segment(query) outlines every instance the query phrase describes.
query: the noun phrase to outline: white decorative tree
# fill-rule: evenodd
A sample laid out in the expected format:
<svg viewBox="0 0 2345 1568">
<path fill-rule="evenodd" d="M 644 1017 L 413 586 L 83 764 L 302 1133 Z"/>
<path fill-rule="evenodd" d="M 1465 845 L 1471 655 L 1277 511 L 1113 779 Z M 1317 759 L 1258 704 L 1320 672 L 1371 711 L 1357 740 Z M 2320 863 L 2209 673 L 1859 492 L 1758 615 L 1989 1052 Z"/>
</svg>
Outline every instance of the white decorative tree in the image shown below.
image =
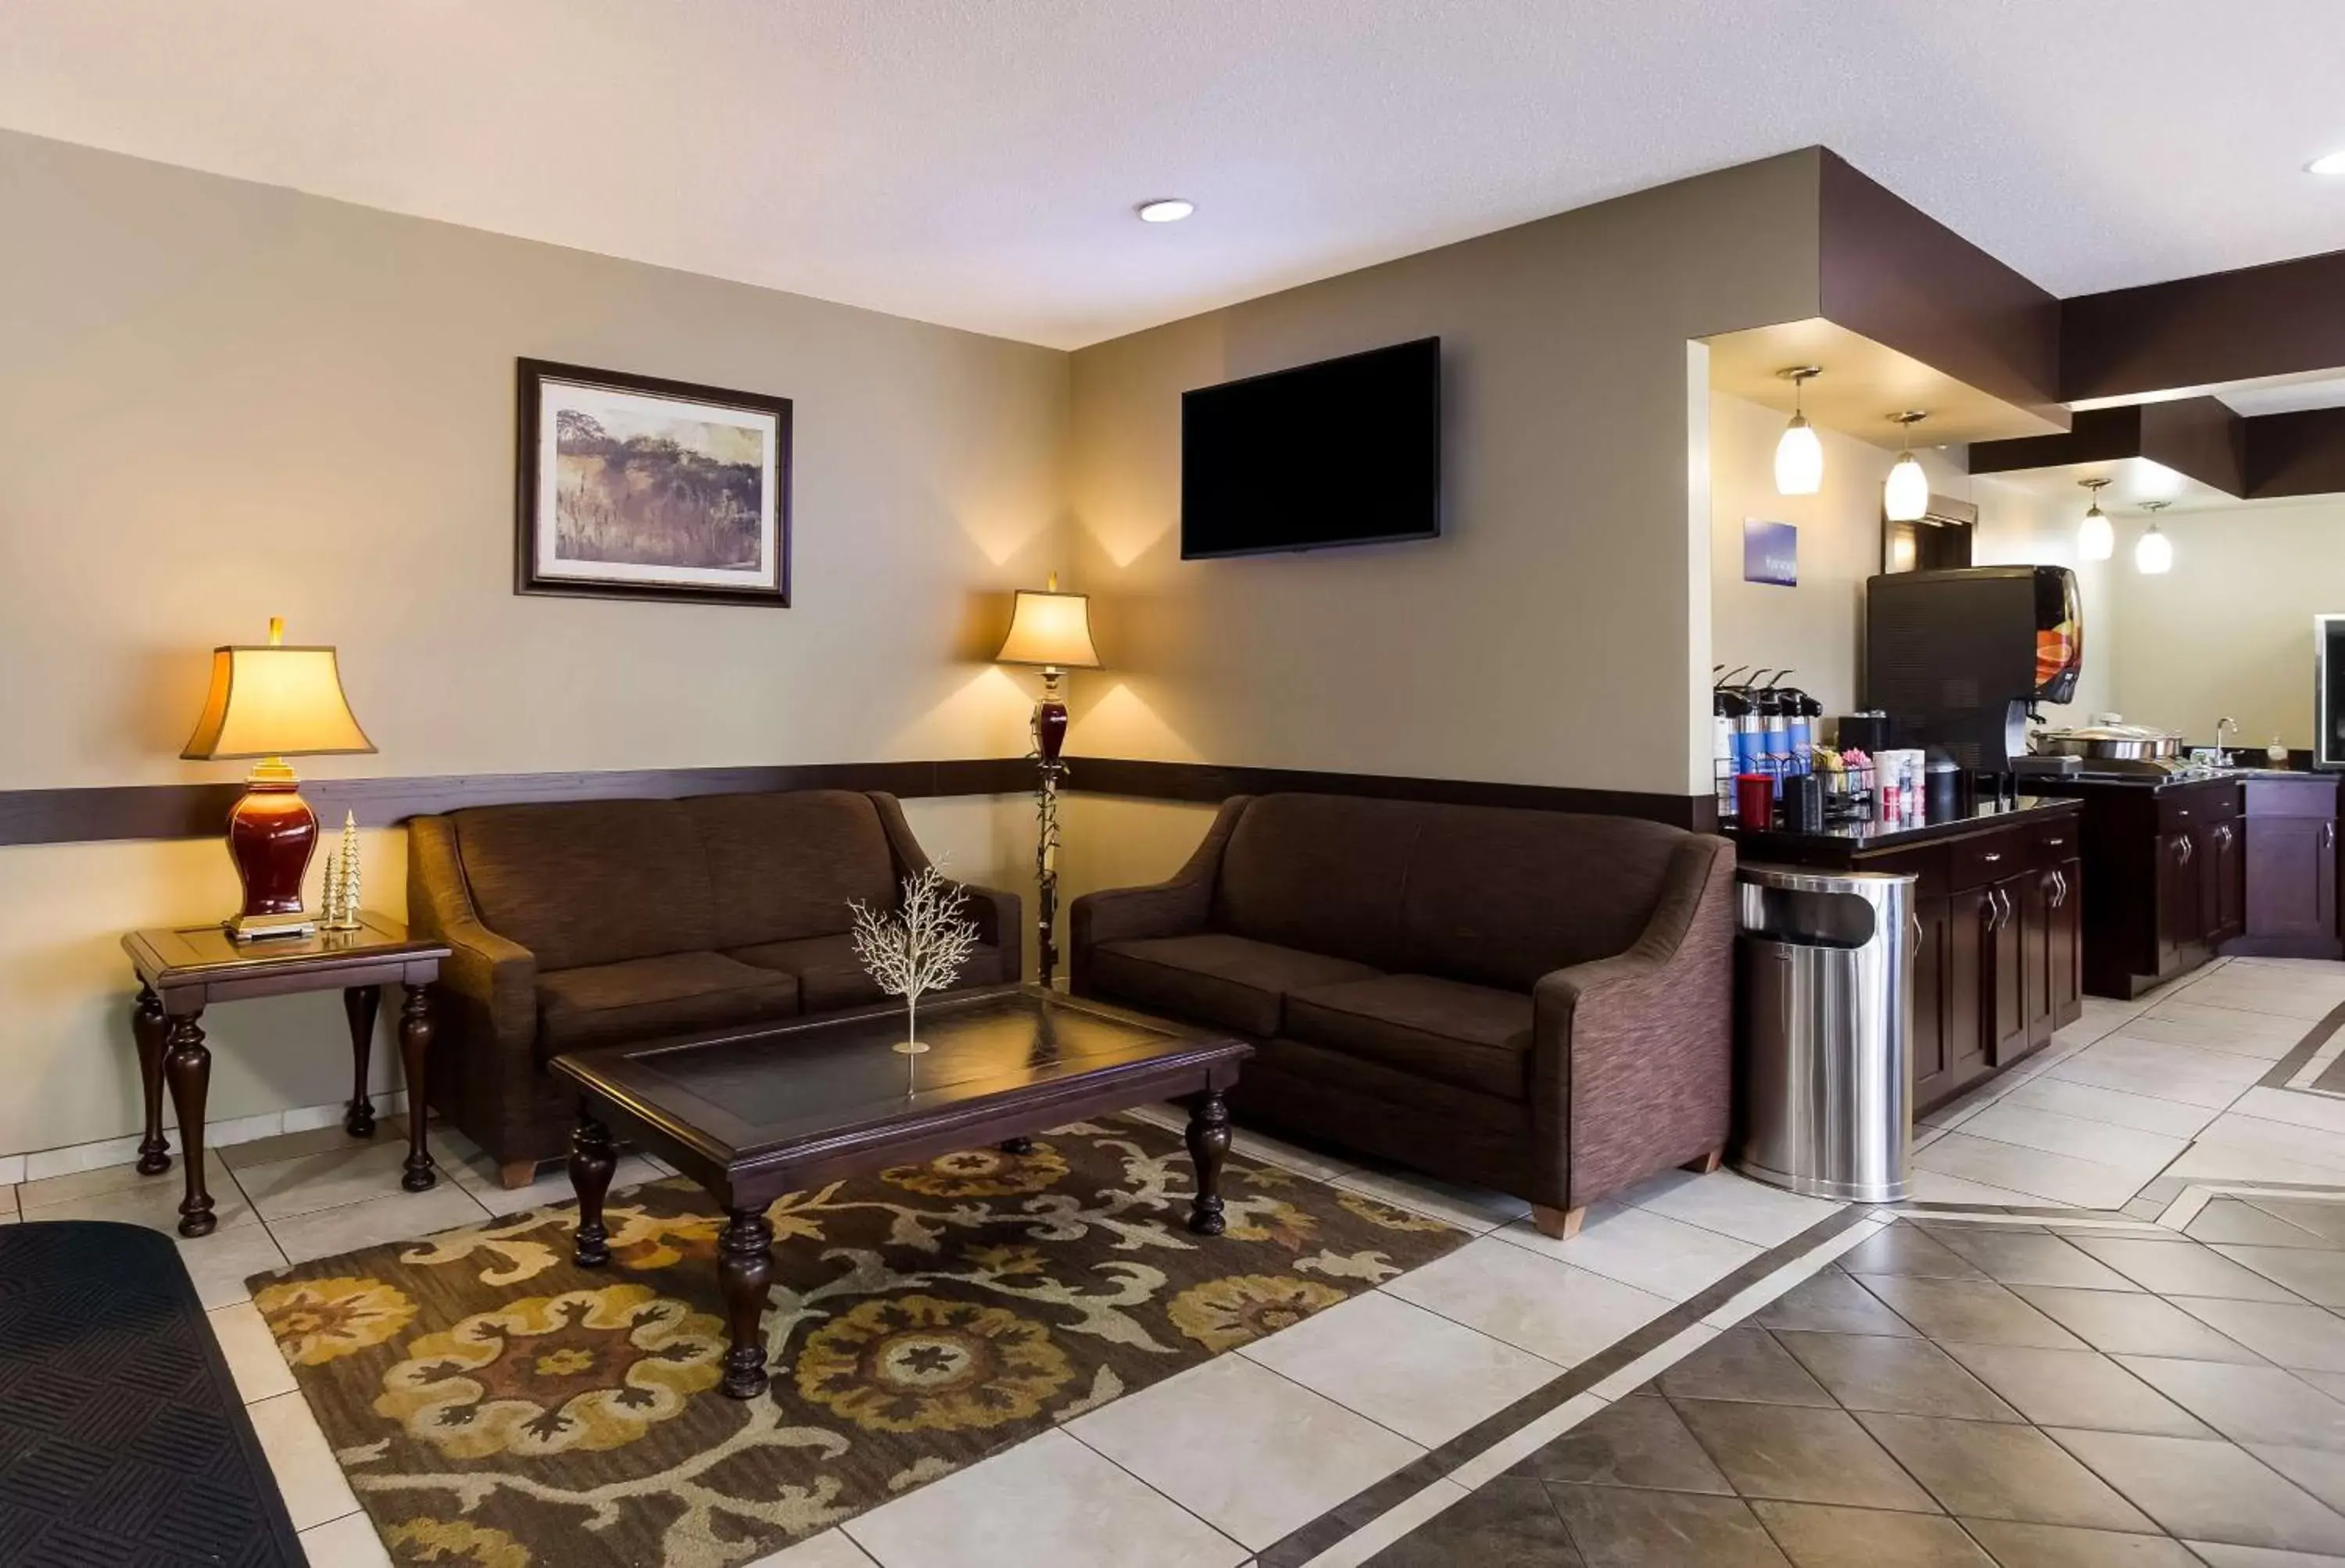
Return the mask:
<svg viewBox="0 0 2345 1568">
<path fill-rule="evenodd" d="M 921 994 L 950 985 L 977 945 L 976 926 L 961 912 L 967 896 L 962 888 L 943 879 L 935 865 L 903 879 L 901 909 L 885 914 L 858 901 L 851 901 L 853 944 L 859 961 L 886 994 L 904 996 L 907 1003 L 907 1039 L 893 1048 L 905 1054 L 918 1054 L 929 1049 L 917 1039 L 917 1004 Z"/>
</svg>

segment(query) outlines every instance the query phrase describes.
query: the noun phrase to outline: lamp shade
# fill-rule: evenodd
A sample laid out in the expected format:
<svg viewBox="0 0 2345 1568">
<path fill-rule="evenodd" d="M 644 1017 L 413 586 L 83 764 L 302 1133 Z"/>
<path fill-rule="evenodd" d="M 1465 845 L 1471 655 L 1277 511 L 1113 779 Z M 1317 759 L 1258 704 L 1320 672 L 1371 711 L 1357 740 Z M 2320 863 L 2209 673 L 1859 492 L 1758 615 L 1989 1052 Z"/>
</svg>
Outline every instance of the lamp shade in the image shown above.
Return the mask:
<svg viewBox="0 0 2345 1568">
<path fill-rule="evenodd" d="M 330 647 L 271 646 L 224 646 L 214 650 L 210 684 L 200 716 L 181 756 L 188 759 L 204 760 L 325 754 L 373 753 L 375 749 L 350 711 L 340 680 L 336 650 Z"/>
<path fill-rule="evenodd" d="M 1087 595 L 1020 589 L 1016 594 L 1010 627 L 996 657 L 997 662 L 1061 668 L 1096 668 L 1101 666 L 1091 636 Z"/>
<path fill-rule="evenodd" d="M 2170 540 L 2153 524 L 2137 542 L 2136 549 L 2137 570 L 2145 575 L 2160 575 L 2169 572 L 2173 566 L 2174 554 Z"/>
<path fill-rule="evenodd" d="M 1775 482 L 1779 494 L 1788 496 L 1816 494 L 1821 489 L 1824 460 L 1821 441 L 1812 426 L 1801 415 L 1796 414 L 1779 440 L 1774 459 Z"/>
<path fill-rule="evenodd" d="M 2105 513 L 2096 504 L 2090 508 L 2080 524 L 2077 539 L 2077 550 L 2081 560 L 2104 561 L 2113 558 L 2116 540 L 2114 526 Z"/>
<path fill-rule="evenodd" d="M 1884 487 L 1884 512 L 1888 520 L 1893 522 L 1917 522 L 1927 514 L 1930 493 L 1928 478 L 1917 460 L 1909 452 L 1901 456 L 1889 473 Z"/>
</svg>

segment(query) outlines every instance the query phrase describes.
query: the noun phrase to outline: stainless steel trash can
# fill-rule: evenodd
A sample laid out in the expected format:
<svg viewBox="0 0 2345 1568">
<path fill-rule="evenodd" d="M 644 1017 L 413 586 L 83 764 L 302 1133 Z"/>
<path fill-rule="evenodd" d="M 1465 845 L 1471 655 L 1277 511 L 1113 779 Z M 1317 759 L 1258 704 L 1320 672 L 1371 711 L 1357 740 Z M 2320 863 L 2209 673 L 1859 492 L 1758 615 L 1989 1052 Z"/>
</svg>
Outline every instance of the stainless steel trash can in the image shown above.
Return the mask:
<svg viewBox="0 0 2345 1568">
<path fill-rule="evenodd" d="M 1898 1202 L 1907 1197 L 1912 1135 L 1911 1063 L 1914 876 L 1745 865 L 1738 872 L 1737 1074 L 1733 1164 L 1747 1176 L 1806 1196 L 1869 1203 Z"/>
</svg>

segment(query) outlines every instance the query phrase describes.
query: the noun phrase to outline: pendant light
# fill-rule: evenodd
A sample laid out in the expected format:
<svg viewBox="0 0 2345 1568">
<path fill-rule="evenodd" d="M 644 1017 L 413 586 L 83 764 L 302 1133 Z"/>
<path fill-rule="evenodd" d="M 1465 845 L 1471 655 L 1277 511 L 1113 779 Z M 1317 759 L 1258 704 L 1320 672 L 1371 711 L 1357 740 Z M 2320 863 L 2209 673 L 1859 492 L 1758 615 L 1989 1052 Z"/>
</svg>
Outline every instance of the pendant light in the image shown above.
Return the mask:
<svg viewBox="0 0 2345 1568">
<path fill-rule="evenodd" d="M 1925 411 L 1906 411 L 1889 417 L 1907 431 L 1907 443 L 1887 477 L 1883 496 L 1885 519 L 1902 524 L 1920 521 L 1927 515 L 1930 493 L 1927 478 L 1910 446 L 1910 428 L 1928 416 Z"/>
<path fill-rule="evenodd" d="M 2138 571 L 2145 575 L 2162 575 L 2170 571 L 2173 564 L 2173 550 L 2170 540 L 2158 528 L 2155 516 L 2169 504 L 2162 500 L 2142 502 L 2144 510 L 2151 513 L 2152 520 L 2148 529 L 2137 543 L 2135 563 Z"/>
<path fill-rule="evenodd" d="M 2079 526 L 2076 547 L 2079 560 L 2106 561 L 2113 556 L 2116 540 L 2113 524 L 2102 510 L 2098 499 L 2098 493 L 2111 483 L 2107 478 L 2096 477 L 2077 481 L 2080 486 L 2086 488 L 2092 498 L 2091 504 Z"/>
<path fill-rule="evenodd" d="M 1795 395 L 1794 415 L 1781 437 L 1774 456 L 1775 484 L 1780 495 L 1812 495 L 1820 492 L 1823 469 L 1823 453 L 1816 432 L 1804 418 L 1801 397 L 1804 382 L 1822 373 L 1821 366 L 1807 365 L 1781 370 L 1778 376 L 1793 382 Z"/>
</svg>

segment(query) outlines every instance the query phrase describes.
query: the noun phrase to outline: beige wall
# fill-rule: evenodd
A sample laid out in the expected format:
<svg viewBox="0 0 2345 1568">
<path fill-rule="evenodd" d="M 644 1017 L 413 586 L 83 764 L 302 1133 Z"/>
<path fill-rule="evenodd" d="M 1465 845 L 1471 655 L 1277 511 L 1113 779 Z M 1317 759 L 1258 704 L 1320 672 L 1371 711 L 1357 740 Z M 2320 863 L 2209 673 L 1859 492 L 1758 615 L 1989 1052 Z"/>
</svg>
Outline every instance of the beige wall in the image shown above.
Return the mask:
<svg viewBox="0 0 2345 1568">
<path fill-rule="evenodd" d="M 970 643 L 981 591 L 1036 581 L 1057 561 L 1070 371 L 1061 353 L 0 132 L 0 789 L 235 778 L 238 768 L 178 762 L 214 643 L 256 638 L 269 614 L 286 615 L 293 637 L 339 644 L 350 699 L 381 754 L 316 760 L 312 773 L 387 775 L 1013 755 L 1030 695 Z M 776 610 L 518 597 L 512 593 L 514 365 L 523 354 L 747 389 L 796 398 L 794 609 Z M 214 918 L 232 902 L 234 881 L 215 842 L 0 849 L 0 1155 L 111 1136 L 137 1125 L 117 933 L 131 926 Z M 215 1018 L 218 1118 L 334 1099 L 346 1093 L 339 1008 L 318 999 L 224 1008 Z M 915 808 L 971 875 L 1016 873 L 1022 814 L 982 800 Z M 399 907 L 396 834 L 370 836 L 371 901 Z"/>
<path fill-rule="evenodd" d="M 1834 431 L 1820 430 L 1825 458 L 1823 485 L 1813 496 L 1782 496 L 1775 490 L 1772 457 L 1787 422 L 1784 413 L 1740 398 L 1715 392 L 1710 398 L 1711 623 L 1712 660 L 1729 667 L 1793 667 L 1787 680 L 1820 699 L 1828 717 L 1849 712 L 1856 704 L 1862 657 L 1862 609 L 1865 580 L 1881 570 L 1881 491 L 1897 453 Z M 1799 529 L 1797 586 L 1747 583 L 1743 577 L 1743 524 L 1751 518 L 1792 524 Z M 1934 494 L 1960 498 L 1970 494 L 1960 449 L 1917 451 Z"/>
<path fill-rule="evenodd" d="M 1815 154 L 1801 153 L 1641 193 L 1079 351 L 1074 358 L 1071 482 L 1078 585 L 1094 593 L 1106 673 L 1075 681 L 1073 748 L 1091 753 L 1689 793 L 1707 789 L 1711 561 L 1702 423 L 1708 377 L 1696 337 L 1814 314 L 1817 281 Z M 1436 543 L 1197 563 L 1178 560 L 1180 394 L 1183 390 L 1431 333 L 1445 343 L 1445 539 Z"/>
<path fill-rule="evenodd" d="M 2128 721 L 2172 727 L 2199 744 L 2211 744 L 2217 719 L 2228 715 L 2241 723 L 2241 745 L 2259 752 L 2276 734 L 2291 748 L 2313 745 L 2313 616 L 2345 612 L 2345 496 L 2166 512 L 2159 524 L 2174 543 L 2175 565 L 2169 575 L 2146 577 L 2132 567 L 2133 552 L 2145 521 L 2139 514 L 2119 515 L 2117 555 L 2109 574 L 2118 649 L 2112 704 Z"/>
</svg>

